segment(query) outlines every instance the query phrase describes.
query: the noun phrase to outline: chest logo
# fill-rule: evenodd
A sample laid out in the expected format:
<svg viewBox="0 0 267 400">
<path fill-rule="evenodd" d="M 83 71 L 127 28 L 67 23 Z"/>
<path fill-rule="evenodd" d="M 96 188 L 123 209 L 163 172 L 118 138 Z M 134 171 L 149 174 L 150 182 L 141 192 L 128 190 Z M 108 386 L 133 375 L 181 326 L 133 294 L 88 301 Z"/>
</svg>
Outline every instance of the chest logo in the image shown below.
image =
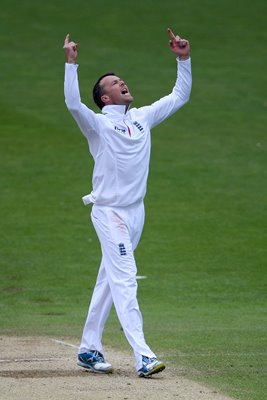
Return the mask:
<svg viewBox="0 0 267 400">
<path fill-rule="evenodd" d="M 115 130 L 123 134 L 127 133 L 126 132 L 126 128 L 115 126 L 115 128 L 114 126 Z"/>
<path fill-rule="evenodd" d="M 134 121 L 133 124 L 135 126 L 139 129 L 139 131 L 143 133 L 144 131 L 144 129 L 140 123 L 136 121 Z"/>
</svg>

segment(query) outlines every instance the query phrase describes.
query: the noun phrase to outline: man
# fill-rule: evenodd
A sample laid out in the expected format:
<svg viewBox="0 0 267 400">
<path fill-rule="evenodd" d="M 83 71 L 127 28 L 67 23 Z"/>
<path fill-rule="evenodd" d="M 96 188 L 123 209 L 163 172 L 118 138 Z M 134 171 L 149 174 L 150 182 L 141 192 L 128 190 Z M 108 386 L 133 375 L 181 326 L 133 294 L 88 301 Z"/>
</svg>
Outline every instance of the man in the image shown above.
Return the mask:
<svg viewBox="0 0 267 400">
<path fill-rule="evenodd" d="M 170 48 L 177 58 L 178 70 L 176 83 L 171 93 L 151 105 L 139 108 L 130 108 L 133 98 L 125 82 L 115 74 L 109 73 L 99 78 L 93 89 L 93 98 L 103 113 L 95 113 L 81 102 L 77 74 L 77 44 L 70 40 L 69 34 L 65 37 L 64 50 L 66 59 L 64 88 L 66 105 L 88 142 L 90 151 L 95 163 L 93 174 L 93 189 L 90 194 L 83 197 L 84 204 L 93 203 L 91 218 L 101 245 L 102 259 L 84 328 L 78 355 L 78 365 L 96 372 L 105 373 L 112 373 L 112 365 L 106 362 L 102 353 L 102 333 L 113 302 L 125 335 L 135 354 L 137 374 L 141 377 L 146 377 L 163 370 L 165 366 L 148 346 L 144 338 L 142 318 L 138 305 L 136 276 L 137 270 L 134 257 L 134 251 L 140 239 L 144 222 L 144 208 L 143 201 L 145 197 L 150 155 L 150 129 L 157 125 L 176 111 L 189 100 L 191 88 L 191 67 L 189 42 L 175 35 L 168 29 L 170 36 Z"/>
</svg>

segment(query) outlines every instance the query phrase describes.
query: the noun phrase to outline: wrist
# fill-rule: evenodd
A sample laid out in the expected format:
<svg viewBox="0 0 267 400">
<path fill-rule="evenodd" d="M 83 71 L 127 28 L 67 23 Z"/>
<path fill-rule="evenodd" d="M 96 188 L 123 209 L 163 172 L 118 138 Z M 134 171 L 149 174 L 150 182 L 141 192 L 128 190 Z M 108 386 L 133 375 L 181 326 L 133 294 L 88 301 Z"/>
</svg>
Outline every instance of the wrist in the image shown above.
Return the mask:
<svg viewBox="0 0 267 400">
<path fill-rule="evenodd" d="M 190 57 L 190 55 L 182 56 L 177 55 L 177 59 L 180 61 L 184 61 L 189 59 Z"/>
</svg>

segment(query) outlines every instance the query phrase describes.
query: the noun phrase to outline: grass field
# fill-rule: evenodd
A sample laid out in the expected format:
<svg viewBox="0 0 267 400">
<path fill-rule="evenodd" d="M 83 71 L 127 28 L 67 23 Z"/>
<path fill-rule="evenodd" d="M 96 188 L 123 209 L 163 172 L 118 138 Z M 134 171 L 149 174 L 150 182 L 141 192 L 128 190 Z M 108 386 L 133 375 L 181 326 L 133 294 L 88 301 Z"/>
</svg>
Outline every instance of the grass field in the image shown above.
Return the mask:
<svg viewBox="0 0 267 400">
<path fill-rule="evenodd" d="M 167 26 L 191 40 L 193 75 L 192 97 L 186 107 L 152 132 L 152 155 L 146 207 L 147 222 L 136 256 L 140 275 L 147 275 L 147 279 L 139 282 L 139 300 L 143 315 L 147 342 L 166 359 L 183 366 L 188 376 L 210 384 L 222 391 L 241 400 L 264 400 L 266 395 L 266 343 L 267 175 L 266 129 L 267 125 L 266 74 L 266 20 L 267 4 L 264 0 L 247 1 L 168 1 L 125 2 L 91 1 L 32 1 L 3 0 L 1 4 L 0 25 L 1 61 L 1 290 L 1 333 L 6 334 L 35 334 L 80 336 L 97 271 L 100 255 L 97 239 L 89 220 L 91 210 L 82 206 L 81 197 L 91 190 L 92 159 L 88 156 L 87 145 L 64 105 L 63 90 L 63 40 L 68 31 L 79 44 L 79 76 L 83 100 L 94 109 L 91 99 L 90 89 L 100 74 L 112 69 L 124 78 L 135 96 L 135 106 L 147 104 L 167 93 L 172 87 L 175 77 L 175 59 L 168 49 Z M 109 319 L 104 342 L 114 346 L 126 346 L 114 311 Z"/>
</svg>

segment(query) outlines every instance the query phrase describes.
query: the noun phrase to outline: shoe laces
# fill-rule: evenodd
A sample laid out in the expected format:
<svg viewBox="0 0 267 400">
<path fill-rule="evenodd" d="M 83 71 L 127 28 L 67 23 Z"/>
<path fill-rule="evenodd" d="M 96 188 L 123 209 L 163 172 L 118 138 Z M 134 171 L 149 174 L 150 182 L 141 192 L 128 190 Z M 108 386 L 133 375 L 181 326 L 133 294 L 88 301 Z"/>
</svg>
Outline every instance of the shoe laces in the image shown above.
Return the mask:
<svg viewBox="0 0 267 400">
<path fill-rule="evenodd" d="M 151 363 L 157 360 L 155 359 L 157 358 L 153 357 L 151 358 L 146 356 L 142 356 L 142 362 L 144 366 L 146 366 Z"/>
<path fill-rule="evenodd" d="M 96 351 L 93 352 L 93 360 L 96 362 L 105 362 L 104 357 L 101 353 L 96 350 Z"/>
<path fill-rule="evenodd" d="M 87 361 L 90 362 L 96 363 L 105 362 L 104 357 L 99 351 L 95 350 L 93 351 L 89 351 L 85 356 Z"/>
</svg>

